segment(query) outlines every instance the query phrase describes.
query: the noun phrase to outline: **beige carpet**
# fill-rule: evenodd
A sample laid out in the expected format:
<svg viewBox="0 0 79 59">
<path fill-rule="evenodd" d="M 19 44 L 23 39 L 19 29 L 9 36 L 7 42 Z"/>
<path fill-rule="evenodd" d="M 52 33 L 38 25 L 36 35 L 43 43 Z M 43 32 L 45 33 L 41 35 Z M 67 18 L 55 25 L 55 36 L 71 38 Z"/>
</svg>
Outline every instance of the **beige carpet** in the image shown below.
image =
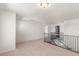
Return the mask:
<svg viewBox="0 0 79 59">
<path fill-rule="evenodd" d="M 17 47 L 15 51 L 5 52 L 7 53 L 0 54 L 2 56 L 78 56 L 79 54 L 77 53 L 72 52 L 70 51 L 56 46 L 43 42 L 43 40 L 32 40 L 34 41 L 29 41 L 22 43 L 17 44 Z"/>
</svg>

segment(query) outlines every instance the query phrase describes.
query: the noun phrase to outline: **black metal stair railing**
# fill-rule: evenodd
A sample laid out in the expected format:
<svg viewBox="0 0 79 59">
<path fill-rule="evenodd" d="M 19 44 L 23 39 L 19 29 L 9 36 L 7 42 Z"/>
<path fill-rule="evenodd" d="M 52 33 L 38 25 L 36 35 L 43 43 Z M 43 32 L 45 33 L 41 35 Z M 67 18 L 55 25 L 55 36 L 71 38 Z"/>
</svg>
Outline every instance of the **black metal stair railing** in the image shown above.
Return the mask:
<svg viewBox="0 0 79 59">
<path fill-rule="evenodd" d="M 69 47 L 70 49 L 71 50 L 75 52 L 79 52 L 79 36 L 67 35 L 63 35 L 64 39 L 64 41 L 65 45 Z"/>
<path fill-rule="evenodd" d="M 64 47 L 63 48 L 76 52 L 79 52 L 79 36 L 67 35 L 60 35 L 60 38 L 53 39 L 50 37 L 54 36 L 49 33 L 44 33 L 44 41 L 49 43 L 57 41 L 58 41 L 59 44 L 56 43 L 55 45 L 57 45 L 61 47 L 62 47 L 63 44 Z M 53 34 L 56 35 L 58 34 Z M 61 43 L 62 45 L 60 45 Z M 53 41 L 53 40 L 54 40 L 55 41 Z"/>
</svg>

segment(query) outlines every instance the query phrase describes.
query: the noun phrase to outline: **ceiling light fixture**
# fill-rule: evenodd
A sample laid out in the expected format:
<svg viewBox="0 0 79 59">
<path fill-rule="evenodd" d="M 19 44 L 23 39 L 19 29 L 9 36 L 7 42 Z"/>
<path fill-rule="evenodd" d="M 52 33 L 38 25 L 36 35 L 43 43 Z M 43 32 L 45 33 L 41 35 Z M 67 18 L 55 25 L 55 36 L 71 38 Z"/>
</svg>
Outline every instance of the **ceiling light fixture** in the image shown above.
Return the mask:
<svg viewBox="0 0 79 59">
<path fill-rule="evenodd" d="M 47 3 L 41 3 L 40 6 L 44 8 L 47 8 L 49 4 Z"/>
</svg>

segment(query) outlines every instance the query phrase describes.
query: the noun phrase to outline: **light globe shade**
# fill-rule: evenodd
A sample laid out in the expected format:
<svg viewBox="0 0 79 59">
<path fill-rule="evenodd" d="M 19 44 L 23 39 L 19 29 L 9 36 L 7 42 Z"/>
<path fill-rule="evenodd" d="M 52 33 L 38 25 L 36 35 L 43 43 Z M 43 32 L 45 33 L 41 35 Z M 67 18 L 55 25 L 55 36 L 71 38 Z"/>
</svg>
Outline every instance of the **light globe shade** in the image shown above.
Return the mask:
<svg viewBox="0 0 79 59">
<path fill-rule="evenodd" d="M 48 7 L 48 3 L 41 3 L 40 6 L 44 8 L 47 8 Z"/>
</svg>

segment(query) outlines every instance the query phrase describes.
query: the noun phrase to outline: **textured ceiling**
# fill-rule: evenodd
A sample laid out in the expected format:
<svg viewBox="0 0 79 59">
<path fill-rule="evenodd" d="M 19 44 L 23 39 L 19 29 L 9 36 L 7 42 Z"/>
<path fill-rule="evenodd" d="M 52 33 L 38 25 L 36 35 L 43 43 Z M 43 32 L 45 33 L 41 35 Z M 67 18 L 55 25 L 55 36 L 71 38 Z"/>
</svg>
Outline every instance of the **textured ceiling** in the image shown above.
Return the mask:
<svg viewBox="0 0 79 59">
<path fill-rule="evenodd" d="M 38 4 L 40 3 L 36 4 L 38 3 L 22 3 L 10 4 L 12 3 L 8 4 L 2 4 L 4 3 L 0 4 L 0 8 L 3 9 L 9 10 L 14 12 L 18 15 L 25 19 L 25 20 L 30 19 L 43 23 L 47 24 L 51 24 L 52 22 L 52 24 L 64 21 L 64 20 L 68 20 L 76 18 L 79 18 L 79 4 L 77 3 L 53 3 L 55 4 L 51 3 L 49 4 L 48 8 L 43 8 Z"/>
</svg>

